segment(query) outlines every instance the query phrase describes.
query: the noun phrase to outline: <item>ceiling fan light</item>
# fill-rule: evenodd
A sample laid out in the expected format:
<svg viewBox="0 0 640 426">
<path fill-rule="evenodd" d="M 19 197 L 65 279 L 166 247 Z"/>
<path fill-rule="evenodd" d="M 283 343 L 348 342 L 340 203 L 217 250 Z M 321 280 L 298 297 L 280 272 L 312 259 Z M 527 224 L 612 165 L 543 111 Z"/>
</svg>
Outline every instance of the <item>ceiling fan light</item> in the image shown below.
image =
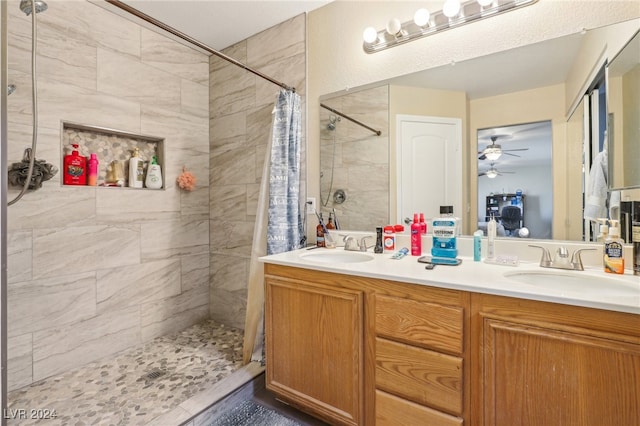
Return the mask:
<svg viewBox="0 0 640 426">
<path fill-rule="evenodd" d="M 492 168 L 486 172 L 486 176 L 491 179 L 496 178 L 498 174 L 497 170 L 496 170 Z"/>
<path fill-rule="evenodd" d="M 501 146 L 496 144 L 492 144 L 485 149 L 483 153 L 488 160 L 494 161 L 498 159 L 501 156 L 502 152 Z"/>
</svg>

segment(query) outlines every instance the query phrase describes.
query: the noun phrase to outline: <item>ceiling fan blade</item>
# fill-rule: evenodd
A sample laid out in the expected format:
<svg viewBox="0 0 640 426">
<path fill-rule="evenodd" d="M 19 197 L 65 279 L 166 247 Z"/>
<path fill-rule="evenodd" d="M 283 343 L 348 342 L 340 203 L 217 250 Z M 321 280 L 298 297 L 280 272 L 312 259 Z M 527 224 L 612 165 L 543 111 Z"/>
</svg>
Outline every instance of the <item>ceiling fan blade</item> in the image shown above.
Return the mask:
<svg viewBox="0 0 640 426">
<path fill-rule="evenodd" d="M 503 150 L 503 154 L 517 157 L 521 157 L 520 155 L 514 154 L 508 152 L 504 152 Z"/>
<path fill-rule="evenodd" d="M 514 174 L 517 172 L 505 171 L 501 171 L 497 174 L 501 175 L 499 174 Z"/>
<path fill-rule="evenodd" d="M 486 160 L 487 158 L 485 154 L 483 154 L 479 156 L 478 159 L 479 160 Z"/>
<path fill-rule="evenodd" d="M 502 149 L 503 152 L 510 151 L 525 151 L 530 149 L 528 148 L 518 148 L 516 149 Z"/>
<path fill-rule="evenodd" d="M 482 172 L 478 174 L 478 177 L 483 176 L 487 175 L 486 174 L 486 172 Z"/>
</svg>

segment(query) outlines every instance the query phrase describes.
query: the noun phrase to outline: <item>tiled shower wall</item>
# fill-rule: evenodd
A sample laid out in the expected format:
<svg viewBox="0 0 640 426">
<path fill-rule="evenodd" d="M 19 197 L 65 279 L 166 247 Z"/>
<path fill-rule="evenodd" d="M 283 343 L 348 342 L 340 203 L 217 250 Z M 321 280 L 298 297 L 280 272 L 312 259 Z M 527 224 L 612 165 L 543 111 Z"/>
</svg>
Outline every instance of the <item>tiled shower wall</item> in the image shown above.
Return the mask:
<svg viewBox="0 0 640 426">
<path fill-rule="evenodd" d="M 231 326 L 244 328 L 249 264 L 262 171 L 271 128 L 272 111 L 280 87 L 247 72 L 239 72 L 237 67 L 212 55 L 210 65 L 210 78 L 211 84 L 209 101 L 210 111 L 210 218 L 211 272 L 210 309 L 212 318 Z M 305 15 L 299 15 L 233 46 L 223 51 L 228 55 L 296 89 L 303 99 L 302 110 L 305 111 L 305 81 L 306 69 L 305 46 Z M 307 170 L 303 165 L 302 178 Z M 305 146 L 303 129 L 303 147 Z"/>
<path fill-rule="evenodd" d="M 166 191 L 89 187 L 62 187 L 60 174 L 8 209 L 8 376 L 11 390 L 173 331 L 180 330 L 209 316 L 209 57 L 88 2 L 48 0 L 49 10 L 38 15 L 38 82 L 39 122 L 37 158 L 61 166 L 61 120 L 165 138 L 165 163 Z M 8 164 L 22 159 L 23 150 L 31 144 L 30 21 L 19 9 L 19 0 L 8 0 L 9 64 L 8 80 L 18 88 L 8 99 Z M 174 181 L 184 165 L 197 177 L 197 189 L 189 194 L 178 189 Z M 10 191 L 9 200 L 18 192 Z"/>
</svg>

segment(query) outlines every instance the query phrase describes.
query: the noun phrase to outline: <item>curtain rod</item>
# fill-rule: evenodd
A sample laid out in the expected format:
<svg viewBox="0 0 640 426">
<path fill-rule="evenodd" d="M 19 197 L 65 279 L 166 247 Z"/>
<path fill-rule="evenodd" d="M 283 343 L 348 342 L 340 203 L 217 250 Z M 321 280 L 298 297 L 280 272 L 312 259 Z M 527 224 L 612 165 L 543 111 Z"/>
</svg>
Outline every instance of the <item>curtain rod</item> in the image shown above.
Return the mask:
<svg viewBox="0 0 640 426">
<path fill-rule="evenodd" d="M 336 110 L 320 102 L 320 106 L 340 116 L 373 132 L 378 136 L 382 135 L 381 134 L 381 131 L 368 126 L 361 122 L 348 116 L 347 115 Z"/>
<path fill-rule="evenodd" d="M 210 47 L 185 34 L 142 12 L 126 4 L 119 0 L 105 0 L 106 2 L 127 12 L 180 38 L 216 56 L 248 71 L 285 89 L 294 92 L 297 90 L 293 87 L 289 86 L 270 77 Z"/>
</svg>

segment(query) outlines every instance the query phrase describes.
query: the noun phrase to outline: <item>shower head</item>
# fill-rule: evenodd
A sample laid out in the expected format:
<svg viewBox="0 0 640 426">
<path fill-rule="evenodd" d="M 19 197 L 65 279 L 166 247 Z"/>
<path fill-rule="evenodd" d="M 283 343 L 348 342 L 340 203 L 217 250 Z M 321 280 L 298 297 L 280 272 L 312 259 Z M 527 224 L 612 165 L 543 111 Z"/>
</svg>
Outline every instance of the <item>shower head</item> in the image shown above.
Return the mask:
<svg viewBox="0 0 640 426">
<path fill-rule="evenodd" d="M 13 84 L 9 84 L 7 87 L 7 95 L 11 95 L 16 90 L 16 86 Z"/>
<path fill-rule="evenodd" d="M 329 119 L 329 123 L 327 125 L 327 129 L 330 131 L 334 131 L 336 128 L 336 123 L 341 120 L 341 118 L 337 116 L 331 115 Z"/>
<path fill-rule="evenodd" d="M 19 8 L 28 16 L 32 13 L 32 0 L 21 0 Z M 42 12 L 48 9 L 48 5 L 44 1 L 40 0 L 33 0 L 33 3 L 35 6 L 36 13 Z"/>
</svg>

